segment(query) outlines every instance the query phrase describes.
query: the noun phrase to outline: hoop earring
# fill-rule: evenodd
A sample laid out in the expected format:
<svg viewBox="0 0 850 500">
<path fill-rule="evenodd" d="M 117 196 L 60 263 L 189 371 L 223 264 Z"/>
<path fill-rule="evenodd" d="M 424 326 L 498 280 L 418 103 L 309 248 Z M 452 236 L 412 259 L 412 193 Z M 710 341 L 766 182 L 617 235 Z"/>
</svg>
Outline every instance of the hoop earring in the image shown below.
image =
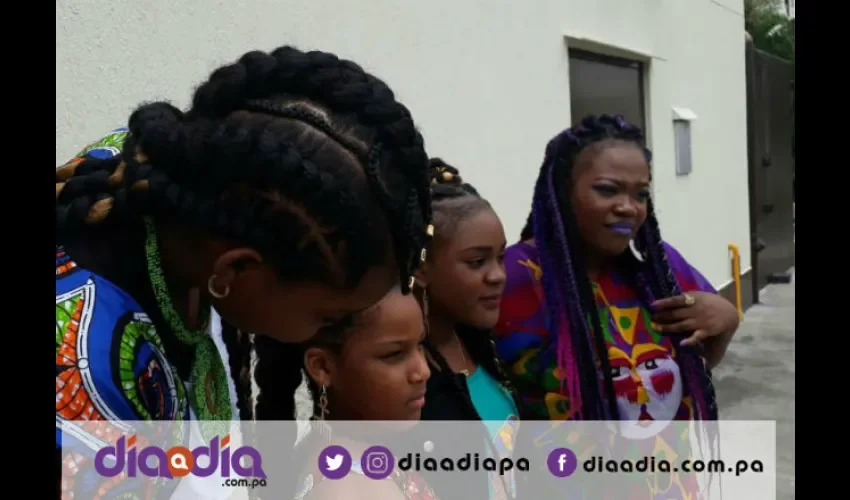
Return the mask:
<svg viewBox="0 0 850 500">
<path fill-rule="evenodd" d="M 641 252 L 637 249 L 634 239 L 630 239 L 629 243 L 629 247 L 632 253 L 637 260 L 641 262 L 645 262 L 645 258 Z"/>
<path fill-rule="evenodd" d="M 210 276 L 208 283 L 208 291 L 213 298 L 221 299 L 225 298 L 229 295 L 230 291 L 230 286 L 226 285 L 223 292 L 218 292 L 215 288 L 214 281 L 217 277 L 216 273 Z"/>
</svg>

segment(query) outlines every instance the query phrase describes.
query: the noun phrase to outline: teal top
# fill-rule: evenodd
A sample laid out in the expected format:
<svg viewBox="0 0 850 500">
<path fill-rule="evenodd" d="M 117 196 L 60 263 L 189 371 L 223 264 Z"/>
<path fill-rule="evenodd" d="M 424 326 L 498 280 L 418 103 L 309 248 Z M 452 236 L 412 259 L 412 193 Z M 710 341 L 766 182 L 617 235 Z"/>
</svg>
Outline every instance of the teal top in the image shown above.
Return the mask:
<svg viewBox="0 0 850 500">
<path fill-rule="evenodd" d="M 503 457 L 508 457 L 512 455 L 514 439 L 519 426 L 518 411 L 513 399 L 508 391 L 480 365 L 466 380 L 472 401 L 479 415 L 486 425 L 493 442 L 495 450 Z M 497 473 L 491 474 L 490 489 L 490 498 L 505 498 L 504 484 L 501 477 Z M 514 489 L 512 477 L 505 477 L 511 489 Z M 512 493 L 508 497 L 513 497 Z"/>
<path fill-rule="evenodd" d="M 511 396 L 483 367 L 479 366 L 467 379 L 467 383 L 473 403 L 482 420 L 486 421 L 490 433 L 493 437 L 500 431 L 504 424 L 511 416 L 515 416 L 518 412 Z"/>
</svg>

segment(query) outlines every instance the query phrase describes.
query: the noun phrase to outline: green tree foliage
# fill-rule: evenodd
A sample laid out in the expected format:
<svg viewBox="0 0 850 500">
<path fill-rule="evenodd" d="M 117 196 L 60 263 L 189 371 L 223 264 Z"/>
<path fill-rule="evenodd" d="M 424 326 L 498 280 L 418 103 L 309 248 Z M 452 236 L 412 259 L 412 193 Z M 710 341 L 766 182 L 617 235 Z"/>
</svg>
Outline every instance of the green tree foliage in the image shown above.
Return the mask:
<svg viewBox="0 0 850 500">
<path fill-rule="evenodd" d="M 757 48 L 781 58 L 793 62 L 795 58 L 795 23 L 784 14 L 785 0 L 744 0 L 745 14 L 745 29 L 752 36 L 754 45 Z"/>
</svg>

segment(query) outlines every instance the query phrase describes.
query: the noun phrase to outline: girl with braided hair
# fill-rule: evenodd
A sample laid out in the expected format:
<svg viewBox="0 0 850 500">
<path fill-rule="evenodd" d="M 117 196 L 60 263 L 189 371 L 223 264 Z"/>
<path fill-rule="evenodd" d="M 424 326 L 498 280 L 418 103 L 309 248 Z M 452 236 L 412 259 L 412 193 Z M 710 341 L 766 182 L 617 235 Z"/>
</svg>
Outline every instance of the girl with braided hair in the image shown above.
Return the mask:
<svg viewBox="0 0 850 500">
<path fill-rule="evenodd" d="M 504 255 L 506 240 L 502 223 L 489 203 L 469 184 L 464 182 L 457 169 L 437 157 L 430 161 L 432 207 L 435 231 L 425 262 L 416 274 L 419 295 L 428 319 L 427 349 L 432 367 L 422 420 L 482 421 L 482 432 L 471 445 L 480 450 L 481 456 L 497 455 L 503 458 L 512 455 L 512 446 L 519 423 L 521 406 L 512 389 L 496 354 L 491 332 L 499 317 L 500 300 L 505 283 Z M 462 486 L 449 478 L 445 485 L 435 478 L 430 481 L 442 498 L 484 498 L 499 499 L 512 497 L 510 476 L 503 477 L 494 473 L 485 481 L 465 481 Z M 469 427 L 457 428 L 459 435 L 451 435 L 452 427 L 446 426 L 446 434 L 432 439 L 446 441 L 446 445 L 437 447 L 444 448 L 471 439 L 463 434 Z"/>
<path fill-rule="evenodd" d="M 130 115 L 127 127 L 115 131 L 56 169 L 57 455 L 73 433 L 81 443 L 100 443 L 76 424 L 81 421 L 187 420 L 228 421 L 232 419 L 291 420 L 294 416 L 294 391 L 301 381 L 301 351 L 283 343 L 307 340 L 322 326 L 343 322 L 372 305 L 397 285 L 408 294 L 428 234 L 431 213 L 424 142 L 408 112 L 386 84 L 354 63 L 328 53 L 281 47 L 270 53 L 253 51 L 218 69 L 195 92 L 190 109 L 184 112 L 162 101 L 141 106 Z M 102 486 L 101 494 L 118 495 L 122 482 L 88 483 L 73 475 L 92 454 L 81 453 L 78 460 L 65 460 L 66 491 L 87 498 Z M 249 350 L 253 344 L 257 359 L 254 375 L 259 389 L 255 411 L 250 397 Z M 296 436 L 276 436 L 285 450 Z M 226 348 L 217 344 L 210 333 L 222 335 Z"/>
<path fill-rule="evenodd" d="M 520 242 L 506 249 L 507 284 L 495 333 L 498 352 L 512 367 L 511 372 L 521 397 L 539 420 L 618 420 L 640 422 L 642 434 L 659 432 L 672 420 L 717 420 L 718 415 L 710 369 L 720 361 L 739 323 L 738 313 L 680 253 L 661 238 L 649 191 L 651 155 L 640 130 L 619 117 L 587 116 L 579 125 L 561 132 L 548 143 L 535 188 L 532 208 Z"/>
<path fill-rule="evenodd" d="M 361 460 L 368 446 L 377 442 L 389 443 L 401 439 L 419 421 L 426 398 L 426 385 L 431 373 L 423 352 L 425 325 L 421 308 L 415 298 L 396 289 L 374 306 L 357 317 L 355 322 L 342 328 L 325 328 L 304 344 L 303 368 L 307 376 L 307 386 L 314 405 L 310 431 L 298 447 L 299 464 L 303 464 L 294 498 L 298 500 L 308 500 L 362 498 L 433 500 L 437 498 L 419 473 L 395 468 L 385 480 L 373 480 L 363 474 L 365 465 Z M 327 480 L 319 468 L 321 450 L 331 444 L 344 447 L 351 458 L 351 473 L 339 480 Z M 345 425 L 350 421 L 382 422 L 379 427 L 352 428 Z M 391 426 L 384 425 L 389 421 L 398 422 Z M 369 443 L 363 443 L 368 434 Z"/>
</svg>

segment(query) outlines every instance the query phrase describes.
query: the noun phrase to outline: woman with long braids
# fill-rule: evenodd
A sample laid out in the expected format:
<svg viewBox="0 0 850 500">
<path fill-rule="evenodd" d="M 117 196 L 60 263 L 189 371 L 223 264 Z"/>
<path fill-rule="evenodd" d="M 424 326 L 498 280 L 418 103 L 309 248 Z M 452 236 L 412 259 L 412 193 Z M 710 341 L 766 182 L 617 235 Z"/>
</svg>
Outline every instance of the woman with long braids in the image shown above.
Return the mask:
<svg viewBox="0 0 850 500">
<path fill-rule="evenodd" d="M 512 366 L 511 373 L 521 397 L 537 418 L 553 420 L 636 420 L 649 429 L 661 429 L 670 420 L 717 420 L 717 407 L 709 369 L 720 362 L 738 325 L 739 314 L 681 254 L 661 238 L 650 195 L 651 157 L 641 131 L 618 116 L 588 116 L 579 125 L 561 132 L 548 143 L 535 188 L 531 213 L 519 242 L 506 250 L 507 283 L 496 334 L 499 355 Z"/>
<path fill-rule="evenodd" d="M 469 426 L 444 426 L 445 432 L 431 438 L 438 449 L 461 449 L 458 443 L 469 442 L 468 451 L 478 450 L 480 456 L 510 457 L 520 418 L 521 405 L 510 385 L 496 353 L 491 332 L 499 317 L 499 306 L 505 284 L 504 256 L 506 241 L 502 223 L 490 204 L 473 186 L 463 180 L 457 169 L 437 157 L 431 160 L 431 193 L 435 232 L 424 264 L 416 274 L 417 293 L 427 313 L 428 333 L 425 345 L 432 365 L 425 406 L 422 415 L 423 420 L 466 421 L 482 421 L 482 434 L 475 436 L 468 435 Z M 501 476 L 496 473 L 478 476 L 483 479 L 458 482 L 456 477 L 447 477 L 445 482 L 426 474 L 431 485 L 443 499 L 507 499 L 513 496 L 512 474 Z"/>
<path fill-rule="evenodd" d="M 56 170 L 56 300 L 57 304 L 56 381 L 57 454 L 76 434 L 80 451 L 99 442 L 80 428 L 79 421 L 187 420 L 226 421 L 254 417 L 259 420 L 293 420 L 295 390 L 301 381 L 301 351 L 281 343 L 308 340 L 320 327 L 341 322 L 376 303 L 396 285 L 408 294 L 429 231 L 430 209 L 426 153 L 410 114 L 386 84 L 353 63 L 327 53 L 283 47 L 269 53 L 254 51 L 219 69 L 195 92 L 190 109 L 184 112 L 162 102 L 142 105 L 130 115 L 127 128 L 117 130 Z M 103 480 L 84 490 L 82 473 L 92 452 L 65 462 L 65 490 L 87 498 L 121 492 L 121 480 Z M 247 361 L 251 336 L 257 356 L 255 378 L 260 390 L 252 416 Z M 228 353 L 226 364 L 209 332 L 221 329 Z M 292 446 L 295 436 L 278 436 L 282 450 Z"/>
</svg>

